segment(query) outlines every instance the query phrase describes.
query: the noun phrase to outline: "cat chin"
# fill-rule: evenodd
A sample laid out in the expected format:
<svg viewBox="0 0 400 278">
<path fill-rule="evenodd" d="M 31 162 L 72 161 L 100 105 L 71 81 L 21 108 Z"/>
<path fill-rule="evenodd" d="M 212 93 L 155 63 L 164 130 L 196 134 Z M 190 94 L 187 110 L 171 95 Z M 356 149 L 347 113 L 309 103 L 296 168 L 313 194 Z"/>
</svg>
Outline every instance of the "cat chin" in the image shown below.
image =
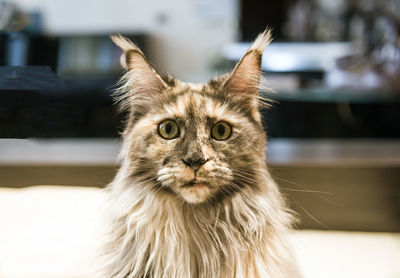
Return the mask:
<svg viewBox="0 0 400 278">
<path fill-rule="evenodd" d="M 195 185 L 183 189 L 180 193 L 183 199 L 189 203 L 196 204 L 202 203 L 203 202 L 207 200 L 210 195 L 210 189 L 207 185 L 203 184 L 195 184 Z"/>
</svg>

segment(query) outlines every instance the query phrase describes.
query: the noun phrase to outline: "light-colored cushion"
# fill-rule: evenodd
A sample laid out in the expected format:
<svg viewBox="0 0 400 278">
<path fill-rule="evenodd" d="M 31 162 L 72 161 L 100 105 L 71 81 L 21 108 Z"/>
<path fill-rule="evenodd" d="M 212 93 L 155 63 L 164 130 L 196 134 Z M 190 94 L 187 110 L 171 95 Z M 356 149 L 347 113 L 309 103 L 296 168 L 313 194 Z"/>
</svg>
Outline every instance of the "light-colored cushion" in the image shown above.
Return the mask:
<svg viewBox="0 0 400 278">
<path fill-rule="evenodd" d="M 98 246 L 98 235 L 102 206 L 104 195 L 102 191 L 96 188 L 51 186 L 36 186 L 23 189 L 0 189 L 0 278 L 91 278 L 94 264 L 94 255 Z"/>
<path fill-rule="evenodd" d="M 0 278 L 85 278 L 92 277 L 92 273 L 95 262 L 95 255 L 99 246 L 101 215 L 104 209 L 105 196 L 103 191 L 97 188 L 79 187 L 45 186 L 36 186 L 23 189 L 14 189 L 0 188 Z M 376 278 L 391 278 L 400 277 L 400 234 L 378 233 L 310 231 L 298 231 L 293 233 L 291 240 L 301 268 L 306 278 L 345 278 L 349 277 Z"/>
</svg>

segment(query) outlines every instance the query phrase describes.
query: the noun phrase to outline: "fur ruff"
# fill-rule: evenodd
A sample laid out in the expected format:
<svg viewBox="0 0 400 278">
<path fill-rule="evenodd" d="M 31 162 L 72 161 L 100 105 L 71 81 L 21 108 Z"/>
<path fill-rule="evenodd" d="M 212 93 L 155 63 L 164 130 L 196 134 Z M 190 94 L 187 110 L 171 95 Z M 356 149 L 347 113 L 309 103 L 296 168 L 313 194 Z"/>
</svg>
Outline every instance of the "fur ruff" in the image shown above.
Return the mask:
<svg viewBox="0 0 400 278">
<path fill-rule="evenodd" d="M 264 168 L 263 183 L 268 185 L 264 194 L 253 194 L 249 192 L 235 195 L 232 199 L 213 205 L 192 205 L 170 197 L 156 194 L 145 187 L 151 187 L 150 182 L 140 182 L 141 186 L 131 186 L 136 182 L 125 175 L 124 165 L 110 189 L 110 205 L 111 228 L 103 262 L 104 270 L 101 277 L 125 278 L 148 277 L 174 278 L 179 277 L 207 278 L 211 277 L 238 278 L 274 278 L 299 277 L 293 258 L 285 241 L 292 221 L 292 214 L 282 209 L 284 205 L 274 183 Z"/>
</svg>

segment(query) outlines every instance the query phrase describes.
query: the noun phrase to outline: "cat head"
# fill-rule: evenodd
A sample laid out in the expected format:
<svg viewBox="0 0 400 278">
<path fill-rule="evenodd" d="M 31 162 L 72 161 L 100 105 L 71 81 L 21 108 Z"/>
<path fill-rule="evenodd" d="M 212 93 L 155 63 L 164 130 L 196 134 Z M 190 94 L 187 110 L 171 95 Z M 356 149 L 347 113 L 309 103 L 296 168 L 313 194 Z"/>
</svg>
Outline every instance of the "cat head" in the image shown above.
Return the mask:
<svg viewBox="0 0 400 278">
<path fill-rule="evenodd" d="M 113 36 L 112 40 L 122 49 L 121 64 L 126 70 L 116 94 L 120 107 L 128 111 L 129 115 L 123 135 L 125 149 L 123 153 L 127 174 L 137 182 L 131 186 L 142 186 L 160 196 L 194 204 L 213 202 L 232 197 L 244 190 L 257 190 L 257 181 L 261 168 L 265 166 L 264 146 L 266 141 L 259 110 L 259 98 L 262 52 L 270 41 L 270 32 L 267 30 L 258 36 L 254 43 L 238 63 L 231 73 L 211 80 L 205 84 L 184 83 L 173 78 L 160 75 L 151 65 L 138 47 L 122 36 Z"/>
</svg>

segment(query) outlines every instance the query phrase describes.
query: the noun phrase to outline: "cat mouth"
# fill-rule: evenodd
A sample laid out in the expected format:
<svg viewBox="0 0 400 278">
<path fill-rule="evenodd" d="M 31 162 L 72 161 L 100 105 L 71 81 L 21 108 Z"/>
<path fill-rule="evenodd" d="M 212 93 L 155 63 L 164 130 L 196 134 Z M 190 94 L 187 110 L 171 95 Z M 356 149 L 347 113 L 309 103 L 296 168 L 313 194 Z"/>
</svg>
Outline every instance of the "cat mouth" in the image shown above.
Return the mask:
<svg viewBox="0 0 400 278">
<path fill-rule="evenodd" d="M 199 189 L 209 187 L 209 184 L 206 182 L 198 180 L 192 180 L 191 182 L 184 184 L 183 188 L 190 188 Z"/>
<path fill-rule="evenodd" d="M 207 199 L 211 192 L 210 184 L 209 183 L 202 180 L 199 180 L 195 179 L 183 185 L 181 189 L 181 194 L 183 198 L 184 199 L 188 202 L 194 204 L 198 204 L 203 202 Z"/>
</svg>

